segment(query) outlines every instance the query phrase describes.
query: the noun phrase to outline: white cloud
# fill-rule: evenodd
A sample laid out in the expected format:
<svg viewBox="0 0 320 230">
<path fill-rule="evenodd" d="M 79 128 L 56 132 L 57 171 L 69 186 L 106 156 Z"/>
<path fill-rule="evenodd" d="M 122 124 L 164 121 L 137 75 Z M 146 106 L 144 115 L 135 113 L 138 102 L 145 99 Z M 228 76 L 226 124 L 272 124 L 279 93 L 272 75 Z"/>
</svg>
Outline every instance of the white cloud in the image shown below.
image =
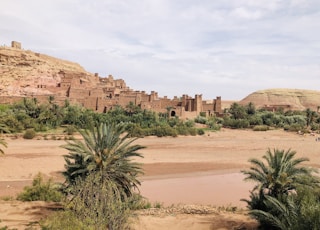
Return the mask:
<svg viewBox="0 0 320 230">
<path fill-rule="evenodd" d="M 0 13 L 0 39 L 0 43 L 9 44 L 11 40 L 21 41 L 24 48 L 50 54 L 79 63 L 91 72 L 98 72 L 102 75 L 112 74 L 116 77 L 122 77 L 131 88 L 148 91 L 155 90 L 161 95 L 175 96 L 174 95 L 202 93 L 204 98 L 213 98 L 219 95 L 227 99 L 240 99 L 258 89 L 278 87 L 285 88 L 304 88 L 317 89 L 320 82 L 319 74 L 320 28 L 320 3 L 316 0 L 293 0 L 289 1 L 271 0 L 234 0 L 228 1 L 218 0 L 214 1 L 208 0 L 197 1 L 187 0 L 143 0 L 136 2 L 125 0 L 92 1 L 78 0 L 43 0 L 3 0 Z"/>
</svg>

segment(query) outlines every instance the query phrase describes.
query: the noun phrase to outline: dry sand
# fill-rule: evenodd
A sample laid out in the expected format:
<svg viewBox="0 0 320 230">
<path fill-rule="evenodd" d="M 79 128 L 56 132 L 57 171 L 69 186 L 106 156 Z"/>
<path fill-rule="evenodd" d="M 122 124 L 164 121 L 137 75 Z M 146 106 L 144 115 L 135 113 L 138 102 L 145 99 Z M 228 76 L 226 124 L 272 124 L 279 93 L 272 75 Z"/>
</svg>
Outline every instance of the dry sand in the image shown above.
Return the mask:
<svg viewBox="0 0 320 230">
<path fill-rule="evenodd" d="M 136 159 L 143 164 L 145 175 L 141 178 L 142 184 L 140 192 L 152 202 L 159 202 L 167 206 L 181 204 L 193 204 L 219 206 L 235 206 L 244 208 L 245 204 L 239 199 L 248 197 L 249 191 L 252 186 L 250 182 L 243 182 L 243 176 L 239 173 L 241 169 L 248 168 L 248 159 L 253 157 L 260 158 L 269 148 L 290 149 L 297 151 L 297 157 L 307 157 L 311 160 L 306 165 L 320 168 L 320 142 L 316 142 L 314 136 L 308 134 L 303 136 L 278 130 L 263 132 L 256 132 L 245 130 L 223 130 L 216 132 L 210 132 L 203 136 L 173 138 L 169 137 L 162 138 L 150 137 L 140 139 L 134 142 L 148 147 L 142 150 L 144 159 Z M 34 176 L 39 172 L 58 180 L 62 180 L 59 174 L 64 168 L 64 160 L 62 156 L 68 152 L 60 147 L 65 141 L 58 140 L 35 140 L 13 139 L 7 138 L 8 145 L 4 156 L 0 158 L 0 197 L 15 196 L 26 185 L 30 184 Z M 256 224 L 245 215 L 238 213 L 232 214 L 224 212 L 218 212 L 205 215 L 180 213 L 157 214 L 139 213 L 139 221 L 135 225 L 135 229 L 231 229 L 244 227 L 253 229 Z M 0 226 L 6 226 L 24 229 L 28 221 L 36 221 L 45 213 L 44 208 L 49 205 L 42 202 L 30 203 L 23 203 L 15 201 L 1 201 L 0 212 Z M 49 210 L 53 208 L 49 206 Z"/>
</svg>

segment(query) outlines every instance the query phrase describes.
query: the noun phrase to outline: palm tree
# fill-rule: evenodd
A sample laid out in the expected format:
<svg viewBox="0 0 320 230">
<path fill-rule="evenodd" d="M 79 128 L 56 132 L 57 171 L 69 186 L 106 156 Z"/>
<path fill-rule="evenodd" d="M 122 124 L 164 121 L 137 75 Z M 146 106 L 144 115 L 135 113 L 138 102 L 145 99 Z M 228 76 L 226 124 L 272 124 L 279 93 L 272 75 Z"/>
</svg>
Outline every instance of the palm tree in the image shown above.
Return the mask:
<svg viewBox="0 0 320 230">
<path fill-rule="evenodd" d="M 254 188 L 253 191 L 263 192 L 265 194 L 275 197 L 282 194 L 288 194 L 288 192 L 292 190 L 296 190 L 297 186 L 302 185 L 313 186 L 317 186 L 318 179 L 311 174 L 316 171 L 310 168 L 299 166 L 302 162 L 308 161 L 308 158 L 300 158 L 294 159 L 296 152 L 290 150 L 284 151 L 286 150 L 273 149 L 273 154 L 269 148 L 263 158 L 266 162 L 256 159 L 250 159 L 249 161 L 252 165 L 249 170 L 244 170 L 242 171 L 246 176 L 245 180 L 250 180 L 258 183 Z"/>
<path fill-rule="evenodd" d="M 137 139 L 129 139 L 129 135 L 125 133 L 124 125 L 118 124 L 117 125 L 113 124 L 102 123 L 88 130 L 79 130 L 79 131 L 85 141 L 76 140 L 68 141 L 67 144 L 61 147 L 69 150 L 69 154 L 64 156 L 66 162 L 65 166 L 66 170 L 63 174 L 65 176 L 67 185 L 71 185 L 74 184 L 77 178 L 86 178 L 91 172 L 103 172 L 104 177 L 116 184 L 126 195 L 131 196 L 134 188 L 137 188 L 140 182 L 137 178 L 137 176 L 143 173 L 140 164 L 132 161 L 132 157 L 143 157 L 137 151 L 145 147 L 138 145 L 131 145 Z"/>
<path fill-rule="evenodd" d="M 307 108 L 305 111 L 306 115 L 306 122 L 308 124 L 306 124 L 308 128 L 311 124 L 312 126 L 312 124 L 317 117 L 317 113 L 316 112 L 311 110 L 312 109 Z"/>
<path fill-rule="evenodd" d="M 9 133 L 9 129 L 8 128 L 5 124 L 1 123 L 0 124 L 0 135 L 3 133 L 6 132 L 4 133 Z M 5 146 L 3 147 L 7 147 L 7 144 L 5 140 L 3 139 L 1 139 L 1 135 L 0 137 L 0 145 Z M 3 148 L 2 150 L 0 147 L 0 154 L 4 154 Z"/>
<path fill-rule="evenodd" d="M 319 194 L 313 193 L 310 191 L 306 190 L 306 193 L 301 193 L 296 195 L 284 196 L 280 199 L 275 198 L 271 196 L 265 196 L 265 203 L 267 211 L 255 209 L 256 210 L 250 210 L 249 214 L 260 222 L 264 229 L 297 230 L 306 229 L 315 230 L 320 228 L 320 211 Z"/>
<path fill-rule="evenodd" d="M 250 211 L 250 215 L 257 219 L 267 229 L 291 230 L 296 229 L 301 229 L 294 227 L 298 224 L 299 216 L 299 208 L 297 204 L 294 200 L 294 197 L 290 196 L 286 196 L 284 200 L 281 201 L 271 196 L 265 196 L 265 202 L 267 209 L 273 211 L 267 211 L 259 210 L 255 209 Z"/>
<path fill-rule="evenodd" d="M 246 176 L 245 180 L 250 180 L 257 183 L 251 192 L 249 200 L 243 199 L 248 205 L 250 215 L 259 221 L 262 226 L 267 227 L 264 229 L 306 229 L 304 228 L 296 228 L 297 224 L 297 215 L 301 215 L 302 206 L 297 201 L 296 197 L 303 197 L 303 193 L 300 191 L 313 191 L 313 188 L 319 187 L 319 178 L 313 175 L 315 170 L 307 167 L 299 166 L 304 162 L 309 160 L 306 158 L 294 158 L 296 153 L 295 151 L 274 149 L 273 152 L 269 149 L 263 157 L 264 161 L 256 159 L 250 159 L 249 161 L 252 165 L 249 170 L 244 170 L 242 171 Z"/>
<path fill-rule="evenodd" d="M 5 147 L 7 147 L 7 144 L 4 139 L 0 139 L 0 145 L 1 145 Z M 2 150 L 0 147 L 0 154 L 4 154 L 3 148 Z"/>
</svg>

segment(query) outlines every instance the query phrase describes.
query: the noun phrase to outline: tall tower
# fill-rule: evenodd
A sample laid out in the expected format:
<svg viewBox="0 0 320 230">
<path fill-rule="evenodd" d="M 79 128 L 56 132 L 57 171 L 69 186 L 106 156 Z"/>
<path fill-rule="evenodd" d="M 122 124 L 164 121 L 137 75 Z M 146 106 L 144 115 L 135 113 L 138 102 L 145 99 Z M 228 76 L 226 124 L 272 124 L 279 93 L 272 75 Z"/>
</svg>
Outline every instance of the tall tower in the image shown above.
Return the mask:
<svg viewBox="0 0 320 230">
<path fill-rule="evenodd" d="M 198 113 L 202 112 L 202 96 L 201 94 L 199 95 L 195 95 L 195 97 L 194 104 L 195 102 L 194 107 L 194 108 L 197 114 L 200 114 Z"/>
</svg>

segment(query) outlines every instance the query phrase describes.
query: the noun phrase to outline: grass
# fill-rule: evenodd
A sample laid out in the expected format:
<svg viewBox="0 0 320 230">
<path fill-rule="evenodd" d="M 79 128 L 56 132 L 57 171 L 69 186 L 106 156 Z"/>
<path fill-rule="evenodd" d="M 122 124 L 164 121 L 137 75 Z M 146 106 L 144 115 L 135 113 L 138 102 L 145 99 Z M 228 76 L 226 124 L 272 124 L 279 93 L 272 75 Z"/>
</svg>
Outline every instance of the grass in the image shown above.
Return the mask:
<svg viewBox="0 0 320 230">
<path fill-rule="evenodd" d="M 1 195 L 0 200 L 5 201 L 12 201 L 16 199 L 12 196 L 2 196 Z"/>
</svg>

